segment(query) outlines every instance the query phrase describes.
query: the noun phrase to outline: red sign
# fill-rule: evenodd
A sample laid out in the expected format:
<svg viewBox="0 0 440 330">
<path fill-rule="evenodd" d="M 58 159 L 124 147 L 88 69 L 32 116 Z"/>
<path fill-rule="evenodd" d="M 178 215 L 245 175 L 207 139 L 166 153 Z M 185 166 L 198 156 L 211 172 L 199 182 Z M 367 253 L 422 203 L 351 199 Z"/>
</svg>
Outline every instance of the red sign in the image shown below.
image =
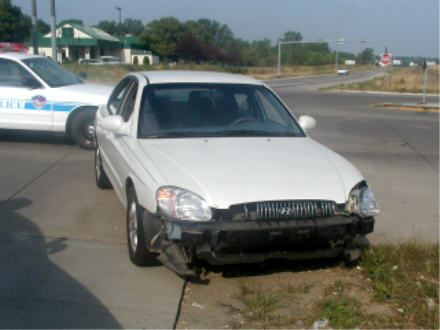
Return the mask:
<svg viewBox="0 0 440 330">
<path fill-rule="evenodd" d="M 391 63 L 392 59 L 392 55 L 389 53 L 384 53 L 382 54 L 381 55 L 381 61 L 383 65 L 389 65 Z"/>
</svg>

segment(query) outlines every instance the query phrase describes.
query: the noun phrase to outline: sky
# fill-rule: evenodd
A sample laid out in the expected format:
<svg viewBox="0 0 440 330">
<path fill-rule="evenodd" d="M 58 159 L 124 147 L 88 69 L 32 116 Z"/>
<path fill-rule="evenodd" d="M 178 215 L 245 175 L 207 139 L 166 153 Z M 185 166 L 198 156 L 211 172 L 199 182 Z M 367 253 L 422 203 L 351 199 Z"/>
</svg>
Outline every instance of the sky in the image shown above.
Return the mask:
<svg viewBox="0 0 440 330">
<path fill-rule="evenodd" d="M 385 46 L 394 57 L 401 56 L 439 57 L 439 0 L 154 0 L 56 0 L 56 22 L 70 18 L 82 19 L 85 25 L 93 25 L 102 20 L 119 20 L 117 7 L 122 8 L 122 20 L 129 18 L 141 19 L 144 24 L 165 16 L 173 16 L 182 21 L 206 18 L 228 25 L 235 37 L 250 41 L 271 38 L 273 45 L 288 30 L 300 32 L 303 36 L 303 40 L 335 40 L 341 38 L 355 42 L 347 42 L 338 47 L 342 51 L 357 53 L 368 47 L 373 48 L 376 55 L 384 52 Z M 50 23 L 50 0 L 37 0 L 37 17 Z M 13 4 L 20 7 L 24 13 L 31 15 L 31 0 L 12 0 Z M 334 49 L 336 44 L 330 42 L 330 47 Z M 356 42 L 364 39 L 366 43 Z"/>
</svg>

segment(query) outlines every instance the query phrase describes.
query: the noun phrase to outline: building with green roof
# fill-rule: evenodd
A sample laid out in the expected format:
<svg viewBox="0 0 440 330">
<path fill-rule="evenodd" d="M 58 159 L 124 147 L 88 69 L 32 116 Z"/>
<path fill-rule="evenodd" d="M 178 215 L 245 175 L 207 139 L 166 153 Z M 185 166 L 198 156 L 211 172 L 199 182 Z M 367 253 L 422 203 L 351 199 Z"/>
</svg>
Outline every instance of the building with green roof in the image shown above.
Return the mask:
<svg viewBox="0 0 440 330">
<path fill-rule="evenodd" d="M 67 23 L 62 26 L 57 28 L 56 33 L 58 62 L 69 61 L 77 61 L 81 59 L 98 59 L 103 56 L 111 56 L 120 58 L 121 63 L 132 64 L 136 62 L 140 64 L 147 62 L 150 64 L 159 64 L 159 58 L 146 49 L 140 42 L 138 37 L 130 36 L 115 37 L 95 27 L 91 27 L 72 23 Z M 51 33 L 39 36 L 39 55 L 52 57 L 51 40 Z M 29 53 L 33 53 L 33 45 L 31 39 L 26 43 L 29 47 Z"/>
</svg>

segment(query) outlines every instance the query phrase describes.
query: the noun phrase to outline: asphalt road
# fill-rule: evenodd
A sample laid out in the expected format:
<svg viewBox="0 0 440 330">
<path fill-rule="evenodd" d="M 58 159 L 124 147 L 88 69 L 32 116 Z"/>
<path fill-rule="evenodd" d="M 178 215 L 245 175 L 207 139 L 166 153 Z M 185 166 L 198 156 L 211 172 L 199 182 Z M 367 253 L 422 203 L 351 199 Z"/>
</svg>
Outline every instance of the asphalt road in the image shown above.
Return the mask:
<svg viewBox="0 0 440 330">
<path fill-rule="evenodd" d="M 183 283 L 181 279 L 162 266 L 139 268 L 130 263 L 126 250 L 124 210 L 113 192 L 96 189 L 93 174 L 93 154 L 65 142 L 63 138 L 33 134 L 13 134 L 0 132 L 0 328 L 171 328 L 175 318 Z M 370 104 L 381 102 L 414 102 L 420 97 L 330 92 L 315 92 L 316 87 L 349 79 L 361 79 L 376 72 L 368 72 L 339 77 L 331 75 L 310 78 L 278 79 L 269 82 L 297 115 L 308 114 L 317 118 L 318 126 L 310 132 L 311 136 L 346 157 L 358 167 L 370 183 L 381 205 L 382 213 L 377 219 L 376 232 L 369 237 L 374 243 L 417 238 L 426 241 L 438 241 L 438 114 L 371 108 Z M 427 101 L 439 101 L 431 98 Z"/>
<path fill-rule="evenodd" d="M 172 328 L 176 314 L 183 284 L 183 280 L 161 265 L 147 268 L 138 268 L 129 262 L 125 236 L 125 217 L 123 208 L 113 191 L 103 191 L 96 188 L 93 173 L 93 153 L 81 150 L 77 146 L 66 144 L 62 138 L 40 137 L 34 134 L 16 135 L 11 136 L 2 134 L 0 142 L 0 328 Z"/>
<path fill-rule="evenodd" d="M 286 79 L 286 84 L 280 86 L 278 81 L 268 82 L 276 90 L 297 116 L 304 114 L 313 116 L 317 121 L 317 127 L 309 132 L 310 136 L 350 160 L 364 175 L 372 188 L 381 207 L 381 214 L 377 217 L 375 232 L 368 236 L 373 243 L 409 240 L 416 240 L 438 242 L 439 238 L 439 117 L 438 113 L 396 110 L 372 107 L 371 105 L 384 102 L 397 103 L 416 103 L 421 101 L 421 95 L 376 94 L 344 92 L 318 92 L 309 86 L 329 84 L 316 77 L 302 78 L 311 81 L 310 85 L 295 86 L 297 79 Z M 429 96 L 426 101 L 438 104 L 440 98 Z M 343 77 L 333 76 L 333 79 L 339 80 Z"/>
</svg>

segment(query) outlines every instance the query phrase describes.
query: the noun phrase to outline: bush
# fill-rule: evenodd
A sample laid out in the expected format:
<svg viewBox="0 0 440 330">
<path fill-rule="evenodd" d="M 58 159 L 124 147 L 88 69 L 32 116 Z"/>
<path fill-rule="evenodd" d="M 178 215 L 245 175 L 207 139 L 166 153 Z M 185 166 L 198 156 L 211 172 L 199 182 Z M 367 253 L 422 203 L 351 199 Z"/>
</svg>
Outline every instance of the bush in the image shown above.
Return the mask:
<svg viewBox="0 0 440 330">
<path fill-rule="evenodd" d="M 138 58 L 136 55 L 133 60 L 133 64 L 136 65 L 138 65 L 139 64 L 138 59 Z"/>
<path fill-rule="evenodd" d="M 150 65 L 150 61 L 148 56 L 144 56 L 143 61 L 143 65 Z"/>
</svg>

